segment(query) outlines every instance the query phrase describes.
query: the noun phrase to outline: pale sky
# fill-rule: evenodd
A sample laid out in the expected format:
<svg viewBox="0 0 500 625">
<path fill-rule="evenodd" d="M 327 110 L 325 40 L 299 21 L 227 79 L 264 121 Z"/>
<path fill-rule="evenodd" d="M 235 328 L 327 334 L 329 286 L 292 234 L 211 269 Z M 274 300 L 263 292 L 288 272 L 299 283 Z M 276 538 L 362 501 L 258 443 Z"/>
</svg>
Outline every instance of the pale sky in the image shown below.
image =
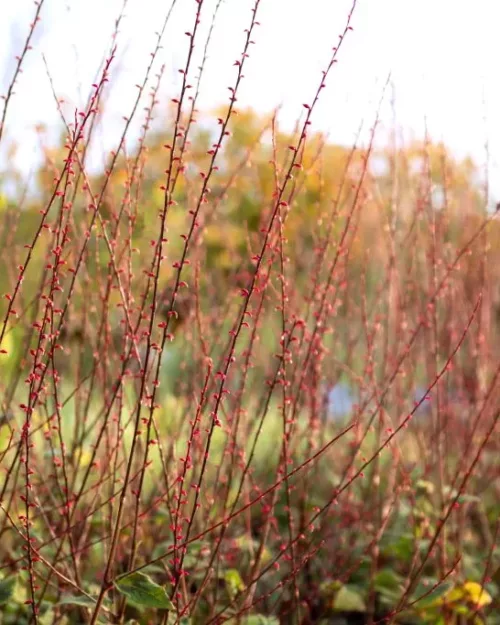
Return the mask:
<svg viewBox="0 0 500 625">
<path fill-rule="evenodd" d="M 423 136 L 425 117 L 432 138 L 445 141 L 458 156 L 471 155 L 482 168 L 486 162 L 484 142 L 489 140 L 491 188 L 495 196 L 500 198 L 500 80 L 497 30 L 500 16 L 500 0 L 358 0 L 352 23 L 354 30 L 346 41 L 313 119 L 315 126 L 329 132 L 332 140 L 350 145 L 362 120 L 371 126 L 383 86 L 390 71 L 394 87 L 396 119 L 407 135 Z M 22 145 L 15 160 L 27 171 L 38 153 L 31 131 L 38 120 L 54 126 L 58 119 L 42 58 L 44 53 L 59 96 L 76 105 L 83 103 L 106 50 L 123 0 L 46 0 L 42 13 L 41 28 L 20 81 L 7 120 L 7 135 L 0 149 L 0 168 L 4 165 L 7 142 L 15 138 Z M 303 111 L 301 104 L 310 100 L 343 26 L 352 0 L 261 0 L 258 29 L 238 100 L 240 108 L 248 104 L 265 113 L 281 102 L 283 122 L 291 125 Z M 172 0 L 129 0 L 118 40 L 117 61 L 111 71 L 113 83 L 101 144 L 111 150 L 120 134 L 122 116 L 128 114 L 155 42 L 154 32 L 159 30 Z M 223 0 L 202 88 L 201 109 L 227 101 L 227 86 L 234 84 L 234 62 L 240 55 L 254 0 Z M 175 98 L 178 82 L 177 68 L 184 66 L 187 49 L 186 30 L 191 30 L 195 7 L 195 0 L 177 0 L 158 63 L 167 66 L 161 94 Z M 0 0 L 0 94 L 5 92 L 12 70 L 7 57 L 21 48 L 34 8 L 32 0 Z M 202 22 L 206 34 L 216 0 L 205 0 Z M 390 89 L 381 116 L 391 124 Z M 201 52 L 203 41 L 201 37 L 196 51 Z"/>
</svg>

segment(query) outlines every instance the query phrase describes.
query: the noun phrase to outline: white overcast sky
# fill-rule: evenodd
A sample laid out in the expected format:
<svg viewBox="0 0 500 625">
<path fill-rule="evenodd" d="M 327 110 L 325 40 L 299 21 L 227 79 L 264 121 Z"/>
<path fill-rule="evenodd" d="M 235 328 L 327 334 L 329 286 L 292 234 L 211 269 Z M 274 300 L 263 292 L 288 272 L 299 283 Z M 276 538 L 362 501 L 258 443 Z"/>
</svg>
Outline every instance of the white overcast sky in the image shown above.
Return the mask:
<svg viewBox="0 0 500 625">
<path fill-rule="evenodd" d="M 425 118 L 432 138 L 445 141 L 457 155 L 471 155 L 482 168 L 485 163 L 485 140 L 489 141 L 491 190 L 500 198 L 500 86 L 498 28 L 500 13 L 500 0 L 358 0 L 352 23 L 354 30 L 347 40 L 313 120 L 316 126 L 329 132 L 332 140 L 350 145 L 362 119 L 371 125 L 385 80 L 391 71 L 397 122 L 408 135 L 423 136 Z M 26 171 L 36 158 L 36 146 L 31 134 L 34 123 L 41 120 L 54 127 L 58 119 L 42 58 L 44 53 L 58 95 L 77 105 L 83 102 L 106 50 L 123 0 L 46 0 L 42 13 L 41 28 L 20 81 L 7 120 L 7 137 L 0 149 L 0 168 L 5 162 L 5 153 L 9 140 L 15 139 L 22 145 L 16 158 Z M 303 111 L 301 103 L 310 101 L 331 50 L 344 26 L 352 0 L 261 0 L 258 29 L 238 102 L 264 112 L 281 103 L 283 121 L 290 125 Z M 155 41 L 154 32 L 159 30 L 171 0 L 129 0 L 119 35 L 117 60 L 111 72 L 114 83 L 109 102 L 111 114 L 104 125 L 102 145 L 112 150 L 122 124 L 121 117 L 129 113 L 138 83 L 142 77 Z M 233 84 L 235 59 L 240 57 L 245 29 L 249 22 L 252 0 L 223 0 L 203 84 L 200 109 L 227 101 L 227 86 Z M 184 66 L 188 42 L 183 32 L 191 29 L 195 6 L 194 0 L 177 0 L 159 61 L 167 66 L 161 93 L 173 97 L 177 94 L 178 68 Z M 0 0 L 0 93 L 5 93 L 12 69 L 8 57 L 22 45 L 34 7 L 32 0 Z M 215 0 L 205 0 L 202 35 L 208 29 Z M 389 93 L 381 116 L 389 123 L 392 118 Z"/>
</svg>

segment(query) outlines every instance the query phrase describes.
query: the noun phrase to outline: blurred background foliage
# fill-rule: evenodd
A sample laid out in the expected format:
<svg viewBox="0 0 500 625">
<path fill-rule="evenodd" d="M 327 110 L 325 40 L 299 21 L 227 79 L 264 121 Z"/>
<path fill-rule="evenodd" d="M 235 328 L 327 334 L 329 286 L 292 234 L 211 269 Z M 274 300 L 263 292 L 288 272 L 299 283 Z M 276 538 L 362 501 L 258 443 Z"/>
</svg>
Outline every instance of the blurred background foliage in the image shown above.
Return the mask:
<svg viewBox="0 0 500 625">
<path fill-rule="evenodd" d="M 311 133 L 301 156 L 302 170 L 295 173 L 283 232 L 288 320 L 302 317 L 309 339 L 318 318 L 324 318 L 316 362 L 307 361 L 302 350 L 290 370 L 298 408 L 293 453 L 297 464 L 335 434 L 338 423 L 318 423 L 317 397 L 343 382 L 351 396 L 330 396 L 333 403 L 360 418 L 375 407 L 379 390 L 386 384 L 398 352 L 423 318 L 423 330 L 405 361 L 404 375 L 395 380 L 380 407 L 380 423 L 366 437 L 353 468 L 377 449 L 383 427 L 395 423 L 412 408 L 452 351 L 481 293 L 481 341 L 475 331 L 467 335 L 453 368 L 441 385 L 441 417 L 453 425 L 453 436 L 446 440 L 447 484 L 460 464 L 471 426 L 468 421 L 493 377 L 500 346 L 500 224 L 495 220 L 477 237 L 487 215 L 487 191 L 473 162 L 455 159 L 443 144 L 423 143 L 366 148 L 334 145 L 322 133 Z M 174 461 L 189 437 L 186 419 L 203 384 L 206 357 L 221 358 L 226 338 L 239 309 L 241 289 L 247 287 L 254 268 L 252 258 L 261 243 L 277 184 L 274 163 L 283 178 L 297 136 L 280 128 L 274 117 L 244 110 L 234 117 L 210 182 L 210 199 L 202 208 L 183 278 L 188 284 L 176 301 L 175 337 L 163 355 L 159 433 L 171 448 Z M 384 611 L 396 606 L 416 554 L 423 554 L 440 521 L 436 491 L 435 448 L 429 444 L 436 423 L 416 418 L 411 436 L 405 437 L 367 471 L 368 482 L 356 480 L 338 508 L 332 507 L 321 528 L 328 556 L 312 558 L 303 572 L 302 594 L 312 598 L 308 608 L 320 614 L 366 611 L 366 597 L 375 591 Z M 107 227 L 130 302 L 139 306 L 164 201 L 163 184 L 172 118 L 154 122 L 145 141 L 121 153 L 110 176 L 104 165 L 74 186 L 66 262 L 72 268 L 89 226 L 91 198 L 103 194 L 99 215 Z M 237 417 L 227 413 L 227 428 L 216 432 L 207 473 L 212 502 L 210 520 L 223 514 L 224 477 L 231 484 L 233 468 L 223 461 L 229 442 L 248 454 L 262 414 L 267 414 L 249 477 L 261 490 L 275 482 L 281 436 L 280 390 L 277 386 L 269 410 L 263 411 L 264 381 L 273 376 L 281 332 L 279 254 L 262 269 L 271 273 L 248 378 L 242 372 L 247 339 L 237 346 L 238 365 L 227 384 L 234 392 Z M 100 388 L 91 399 L 98 405 L 109 389 L 123 353 L 121 299 L 114 284 L 108 301 L 104 296 L 110 259 L 99 221 L 92 234 L 60 340 L 65 350 L 56 357 L 68 401 L 64 406 L 65 441 L 79 449 L 71 433 L 91 398 L 72 394 L 75 383 L 97 367 Z M 480 509 L 479 520 L 452 529 L 458 542 L 467 534 L 460 579 L 454 586 L 441 584 L 425 604 L 414 607 L 403 622 L 436 625 L 442 613 L 467 615 L 466 623 L 482 623 L 474 606 L 498 605 L 498 587 L 489 584 L 487 598 L 477 591 L 498 513 L 498 466 L 494 447 L 485 449 L 481 469 L 471 478 L 469 508 Z M 12 293 L 28 245 L 39 227 L 41 214 L 52 194 L 54 178 L 66 155 L 63 136 L 60 145 L 44 149 L 44 160 L 27 185 L 21 172 L 9 169 L 0 174 L 0 292 Z M 201 173 L 208 169 L 220 111 L 198 115 L 186 149 L 169 214 L 165 262 L 160 275 L 161 304 L 167 305 L 175 269 L 201 186 Z M 33 337 L 30 331 L 51 266 L 50 236 L 41 236 L 34 250 L 4 342 L 0 385 L 5 401 L 11 401 Z M 299 476 L 289 504 L 301 522 L 328 499 L 341 478 L 340 470 L 359 434 L 358 428 L 348 443 L 314 465 L 312 475 Z M 266 517 L 259 506 L 248 512 L 249 533 L 237 524 L 227 558 L 242 563 L 248 548 L 237 540 L 257 540 Z M 390 519 L 379 543 L 380 553 L 375 559 L 370 550 L 374 519 L 369 516 L 378 506 Z M 269 553 L 277 552 L 288 527 L 283 492 L 276 501 L 277 533 L 270 542 Z M 144 550 L 152 549 L 164 521 L 161 509 L 144 522 Z M 247 562 L 241 570 L 225 567 L 222 572 L 229 595 L 243 587 Z M 411 598 L 418 597 L 441 580 L 433 560 Z M 436 329 L 429 322 L 429 298 L 442 279 L 449 283 L 435 303 Z M 259 585 L 269 594 L 268 613 L 279 599 L 271 588 L 280 576 L 272 571 Z M 98 544 L 84 564 L 97 571 L 102 547 Z M 203 578 L 205 561 L 194 556 L 192 579 Z M 435 403 L 428 402 L 418 414 L 437 416 Z M 155 478 L 146 480 L 145 492 L 154 496 Z M 331 568 L 332 560 L 345 575 L 341 583 Z M 318 315 L 323 294 L 327 298 L 326 315 Z M 155 471 L 161 466 L 159 456 L 152 452 Z M 450 540 L 447 559 L 452 562 L 454 543 Z M 8 428 L 3 428 L 3 444 L 7 444 Z M 391 500 L 397 486 L 399 499 Z M 286 622 L 286 601 L 281 604 Z"/>
<path fill-rule="evenodd" d="M 485 216 L 484 188 L 479 183 L 479 171 L 469 159 L 457 160 L 440 144 L 416 142 L 396 149 L 389 147 L 373 149 L 367 174 L 359 193 L 362 207 L 356 220 L 356 235 L 349 253 L 353 277 L 364 269 L 368 285 L 374 283 L 388 261 L 389 247 L 383 232 L 392 227 L 398 236 L 406 234 L 404 225 L 417 216 L 422 237 L 428 234 L 427 211 L 433 208 L 437 226 L 451 246 L 458 247 L 466 242 Z M 276 128 L 274 156 L 271 130 L 272 120 L 245 109 L 232 119 L 231 136 L 225 141 L 210 185 L 213 199 L 202 215 L 202 227 L 204 276 L 216 274 L 217 279 L 233 277 L 248 263 L 249 249 L 254 247 L 269 210 L 275 182 L 271 160 L 286 164 L 288 146 L 293 143 L 294 134 Z M 287 217 L 285 232 L 289 248 L 300 251 L 293 260 L 293 279 L 306 280 L 315 254 L 315 244 L 330 225 L 334 235 L 342 233 L 367 151 L 331 144 L 326 136 L 318 132 L 309 138 L 303 157 L 304 176 L 298 180 L 292 209 Z M 171 127 L 168 119 L 163 123 L 156 122 L 148 136 L 145 149 L 139 152 L 137 147 L 125 158 L 120 156 L 107 185 L 101 212 L 102 218 L 113 226 L 125 200 L 134 221 L 131 244 L 143 256 L 156 232 L 164 194 L 161 188 L 166 159 L 165 145 L 171 139 L 161 128 Z M 2 293 L 11 290 L 13 265 L 22 258 L 23 246 L 33 237 L 40 220 L 40 213 L 52 191 L 54 172 L 66 156 L 62 139 L 60 145 L 44 149 L 44 160 L 27 185 L 21 172 L 7 170 L 0 173 L 0 220 L 2 248 L 0 286 Z M 205 114 L 191 130 L 186 169 L 178 179 L 174 198 L 177 204 L 169 212 L 169 254 L 175 259 L 184 243 L 178 235 L 185 231 L 190 216 L 188 211 L 200 186 L 200 171 L 207 167 L 216 129 L 211 115 Z M 498 266 L 498 222 L 487 229 L 488 267 Z M 81 235 L 86 223 L 86 201 L 77 193 L 73 208 L 74 232 Z M 95 193 L 104 187 L 105 170 L 90 175 L 90 185 Z M 464 278 L 473 279 L 477 255 L 470 255 L 464 266 Z M 23 291 L 30 292 L 39 287 L 34 280 L 35 271 L 26 276 Z M 90 254 L 96 254 L 103 266 L 108 262 L 97 239 Z M 422 197 L 422 183 L 428 177 L 432 187 L 430 197 Z M 33 251 L 38 264 L 42 262 L 46 249 L 40 245 Z M 172 272 L 165 270 L 160 278 L 165 285 L 169 280 Z M 332 202 L 337 204 L 335 221 L 331 224 Z M 130 173 L 136 167 L 136 179 L 130 184 Z M 127 219 L 119 227 L 127 234 Z M 372 261 L 366 264 L 367 253 Z"/>
<path fill-rule="evenodd" d="M 359 306 L 362 291 L 368 303 L 374 302 L 387 277 L 387 268 L 396 262 L 399 294 L 420 307 L 430 282 L 428 258 L 433 227 L 444 246 L 439 252 L 441 273 L 460 248 L 465 245 L 487 216 L 484 184 L 479 184 L 479 171 L 469 159 L 457 160 L 440 144 L 416 142 L 408 145 L 373 148 L 363 182 L 359 185 L 368 150 L 330 144 L 328 137 L 318 132 L 310 136 L 303 155 L 303 171 L 295 179 L 291 206 L 284 229 L 286 241 L 287 276 L 298 293 L 305 293 L 316 270 L 318 247 L 330 231 L 332 257 L 348 221 L 350 225 L 346 243 L 348 259 L 343 261 L 346 283 L 365 284 L 366 290 L 350 288 L 350 302 L 345 298 L 335 309 L 335 326 L 341 335 L 354 305 Z M 251 256 L 260 241 L 276 184 L 272 161 L 286 165 L 294 133 L 281 130 L 272 116 L 260 116 L 247 109 L 232 118 L 231 133 L 224 143 L 210 185 L 211 201 L 202 206 L 191 265 L 185 268 L 185 279 L 192 288 L 196 264 L 200 291 L 214 311 L 232 305 L 230 296 L 247 283 L 252 269 Z M 169 136 L 163 129 L 171 127 L 171 118 L 154 121 L 144 145 L 140 142 L 124 157 L 121 153 L 107 183 L 105 169 L 92 173 L 87 181 L 95 197 L 105 188 L 100 214 L 118 242 L 117 258 L 124 258 L 130 249 L 130 278 L 134 294 L 144 279 L 143 270 L 150 257 L 150 242 L 156 238 L 164 194 L 162 189 Z M 12 292 L 26 249 L 40 223 L 40 213 L 52 193 L 54 175 L 65 157 L 63 137 L 59 145 L 44 149 L 44 159 L 27 184 L 21 172 L 7 170 L 0 174 L 0 293 Z M 187 231 L 201 182 L 200 172 L 207 168 L 217 127 L 217 112 L 201 115 L 191 127 L 183 174 L 178 179 L 174 195 L 175 205 L 169 208 L 167 261 L 160 275 L 160 288 L 168 288 L 174 272 L 171 264 L 179 258 L 184 242 L 180 235 Z M 500 315 L 500 224 L 495 220 L 461 260 L 453 278 L 461 282 L 461 294 L 469 305 L 475 301 L 478 279 L 484 274 L 490 318 L 489 341 L 497 346 Z M 91 315 L 99 319 L 100 303 L 83 285 L 94 283 L 97 272 L 105 272 L 110 258 L 98 224 L 87 253 L 82 288 L 77 290 L 67 325 L 77 324 L 84 298 L 95 307 Z M 30 294 L 40 291 L 40 268 L 47 260 L 49 237 L 39 240 L 21 290 L 21 310 L 30 306 Z M 79 190 L 73 199 L 71 234 L 73 251 L 66 259 L 71 266 L 76 260 L 76 252 L 89 223 L 88 197 Z M 120 300 L 115 291 L 110 297 L 111 310 Z M 328 264 L 322 264 L 320 279 L 327 279 Z"/>
</svg>

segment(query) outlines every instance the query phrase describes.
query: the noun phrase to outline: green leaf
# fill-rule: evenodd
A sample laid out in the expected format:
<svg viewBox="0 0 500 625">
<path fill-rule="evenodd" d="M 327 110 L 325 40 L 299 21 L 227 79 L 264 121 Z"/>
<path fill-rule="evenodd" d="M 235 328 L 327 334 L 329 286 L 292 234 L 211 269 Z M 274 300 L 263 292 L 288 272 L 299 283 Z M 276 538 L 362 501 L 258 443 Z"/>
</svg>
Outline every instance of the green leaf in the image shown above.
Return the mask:
<svg viewBox="0 0 500 625">
<path fill-rule="evenodd" d="M 139 607 L 161 608 L 171 610 L 175 609 L 167 594 L 165 589 L 154 582 L 146 575 L 142 573 L 136 572 L 119 578 L 115 581 L 114 585 L 119 592 L 126 596 L 131 603 Z"/>
<path fill-rule="evenodd" d="M 382 604 L 387 607 L 394 607 L 398 602 L 403 592 L 403 578 L 397 573 L 391 569 L 385 568 L 377 572 L 374 581 L 374 587 Z"/>
<path fill-rule="evenodd" d="M 402 562 L 410 562 L 413 556 L 414 546 L 415 540 L 413 534 L 406 533 L 394 537 L 383 549 L 385 555 Z"/>
<path fill-rule="evenodd" d="M 327 580 L 320 585 L 320 592 L 323 597 L 333 597 L 342 587 L 342 583 L 338 580 Z"/>
<path fill-rule="evenodd" d="M 230 569 L 224 572 L 224 580 L 226 584 L 227 590 L 232 599 L 234 598 L 238 592 L 244 590 L 245 586 L 241 577 L 240 573 L 235 569 Z"/>
<path fill-rule="evenodd" d="M 455 605 L 457 606 L 453 606 L 453 610 L 454 614 L 467 616 L 472 614 L 473 613 L 469 607 L 465 605 Z"/>
<path fill-rule="evenodd" d="M 417 493 L 416 491 L 417 496 L 420 495 L 425 495 L 429 496 L 433 494 L 435 489 L 434 484 L 427 480 L 420 479 L 416 482 L 415 486 Z"/>
<path fill-rule="evenodd" d="M 242 622 L 243 625 L 279 625 L 279 620 L 275 617 L 270 617 L 258 614 L 250 615 L 243 619 Z"/>
<path fill-rule="evenodd" d="M 96 602 L 89 597 L 82 595 L 63 595 L 58 604 L 65 605 L 75 605 L 87 607 L 94 607 Z"/>
<path fill-rule="evenodd" d="M 444 599 L 444 597 L 449 591 L 452 586 L 449 582 L 439 584 L 433 591 L 429 592 L 429 587 L 433 588 L 430 582 L 427 588 L 421 583 L 417 586 L 414 595 L 415 607 L 419 610 L 425 610 L 431 607 L 435 607 L 441 605 Z"/>
<path fill-rule="evenodd" d="M 10 577 L 0 581 L 0 605 L 6 604 L 11 598 L 13 594 L 16 581 L 16 577 Z"/>
<path fill-rule="evenodd" d="M 347 585 L 343 585 L 338 591 L 335 596 L 332 606 L 333 610 L 345 612 L 366 612 L 366 604 L 361 594 L 357 588 Z"/>
<path fill-rule="evenodd" d="M 173 613 L 169 614 L 168 624 L 171 625 L 193 625 L 193 622 L 191 618 L 186 616 L 180 618 L 180 621 L 177 615 Z M 139 625 L 139 623 L 136 624 Z"/>
<path fill-rule="evenodd" d="M 394 591 L 400 589 L 403 582 L 403 578 L 394 571 L 388 568 L 384 568 L 377 572 L 374 581 L 374 585 L 376 592 L 383 593 L 388 590 Z"/>
<path fill-rule="evenodd" d="M 58 619 L 56 619 L 54 611 L 50 608 L 49 607 L 43 614 L 39 615 L 38 620 L 39 625 L 53 625 L 53 624 Z"/>
</svg>

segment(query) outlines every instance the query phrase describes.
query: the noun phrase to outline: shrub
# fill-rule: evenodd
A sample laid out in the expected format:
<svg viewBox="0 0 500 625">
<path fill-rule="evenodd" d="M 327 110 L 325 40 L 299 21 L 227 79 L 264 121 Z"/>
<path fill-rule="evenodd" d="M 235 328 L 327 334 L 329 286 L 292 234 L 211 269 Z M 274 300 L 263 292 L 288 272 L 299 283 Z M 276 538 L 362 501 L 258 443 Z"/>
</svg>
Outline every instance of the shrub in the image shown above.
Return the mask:
<svg viewBox="0 0 500 625">
<path fill-rule="evenodd" d="M 376 148 L 378 112 L 367 145 L 338 146 L 310 128 L 315 109 L 351 28 L 352 12 L 292 133 L 281 127 L 276 112 L 267 117 L 237 107 L 237 98 L 257 28 L 260 0 L 254 2 L 226 105 L 214 113 L 196 111 L 212 29 L 198 70 L 193 54 L 201 20 L 211 20 L 201 0 L 192 5 L 181 87 L 164 116 L 157 113 L 165 70 L 155 73 L 163 28 L 116 147 L 101 171 L 91 173 L 86 162 L 114 75 L 116 38 L 84 108 L 69 119 L 56 99 L 63 127 L 62 144 L 48 148 L 36 176 L 36 192 L 20 195 L 7 184 L 15 173 L 7 169 L 0 177 L 2 256 L 1 360 L 0 489 L 0 623 L 273 623 L 495 624 L 499 622 L 498 390 L 499 306 L 498 220 L 488 209 L 472 163 L 454 159 L 443 146 L 427 141 Z M 0 139 L 15 105 L 14 87 L 42 13 L 41 0 L 3 102 Z M 142 135 L 132 148 L 125 143 L 146 101 Z M 345 388 L 347 408 L 337 409 L 334 388 Z"/>
</svg>

